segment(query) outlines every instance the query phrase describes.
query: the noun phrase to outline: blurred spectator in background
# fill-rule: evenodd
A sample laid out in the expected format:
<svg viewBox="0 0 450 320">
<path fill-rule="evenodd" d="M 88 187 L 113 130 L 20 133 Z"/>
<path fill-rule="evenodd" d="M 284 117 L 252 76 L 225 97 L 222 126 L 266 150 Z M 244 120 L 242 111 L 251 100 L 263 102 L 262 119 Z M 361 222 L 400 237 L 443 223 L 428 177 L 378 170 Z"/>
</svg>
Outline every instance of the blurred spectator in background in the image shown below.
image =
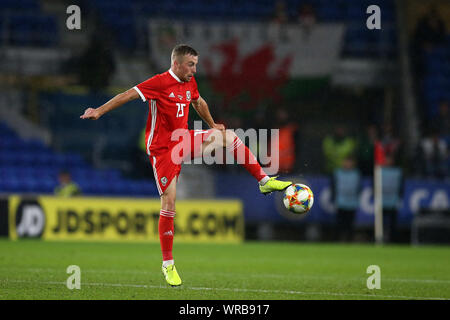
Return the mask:
<svg viewBox="0 0 450 320">
<path fill-rule="evenodd" d="M 314 8 L 312 4 L 306 3 L 302 3 L 299 7 L 298 11 L 297 22 L 304 27 L 309 28 L 313 27 L 316 23 L 317 19 L 316 14 Z"/>
<path fill-rule="evenodd" d="M 298 7 L 296 22 L 300 24 L 304 31 L 304 35 L 308 36 L 309 35 L 311 30 L 315 25 L 317 21 L 317 19 L 316 14 L 313 5 L 308 3 L 303 3 Z"/>
<path fill-rule="evenodd" d="M 431 178 L 446 178 L 448 173 L 448 147 L 446 141 L 440 135 L 438 128 L 432 128 L 426 136 L 421 140 L 420 145 L 420 153 L 422 156 L 421 162 L 423 165 L 423 173 L 426 177 Z"/>
<path fill-rule="evenodd" d="M 69 197 L 78 196 L 82 194 L 80 187 L 74 182 L 72 180 L 71 175 L 68 171 L 64 170 L 58 174 L 59 185 L 55 188 L 54 193 L 56 196 L 63 197 Z"/>
<path fill-rule="evenodd" d="M 400 150 L 401 146 L 401 141 L 396 135 L 391 124 L 389 122 L 383 126 L 383 130 L 382 135 L 380 141 L 380 146 L 382 149 L 384 159 L 385 157 L 391 157 L 393 162 L 396 164 L 400 163 L 401 154 Z M 385 163 L 380 163 L 383 165 Z"/>
<path fill-rule="evenodd" d="M 96 31 L 93 35 L 87 48 L 80 58 L 78 68 L 78 73 L 80 84 L 85 85 L 93 91 L 96 92 L 108 87 L 111 79 L 115 71 L 115 63 L 112 49 L 109 44 L 109 42 L 104 34 L 100 34 Z"/>
<path fill-rule="evenodd" d="M 278 141 L 279 157 L 279 169 L 280 173 L 290 173 L 293 171 L 296 161 L 296 153 L 297 147 L 295 138 L 299 127 L 297 123 L 291 120 L 290 116 L 288 112 L 285 108 L 279 108 L 276 112 L 276 128 L 279 129 Z"/>
<path fill-rule="evenodd" d="M 425 54 L 430 51 L 436 46 L 442 44 L 445 40 L 446 31 L 444 22 L 439 15 L 438 11 L 433 5 L 418 21 L 415 27 L 414 32 L 412 37 L 411 50 L 412 67 L 415 77 L 417 92 L 421 92 L 423 78 L 425 74 Z M 418 97 L 422 99 L 422 96 Z"/>
<path fill-rule="evenodd" d="M 344 159 L 351 155 L 355 154 L 356 148 L 356 143 L 355 139 L 347 135 L 347 130 L 346 126 L 337 124 L 334 129 L 334 133 L 325 137 L 322 144 L 322 148 L 324 157 L 325 172 L 331 175 L 338 168 L 342 167 Z"/>
<path fill-rule="evenodd" d="M 419 19 L 415 28 L 413 36 L 413 44 L 415 48 L 422 52 L 425 50 L 428 51 L 437 45 L 442 44 L 445 40 L 446 31 L 445 24 L 439 14 L 438 10 L 433 6 Z"/>
<path fill-rule="evenodd" d="M 281 0 L 278 0 L 275 5 L 275 7 L 273 15 L 271 21 L 273 23 L 279 24 L 283 24 L 287 23 L 289 19 L 288 16 L 285 2 Z"/>
<path fill-rule="evenodd" d="M 439 104 L 438 114 L 431 120 L 430 129 L 434 128 L 438 129 L 443 139 L 446 141 L 447 145 L 450 143 L 450 115 L 449 104 L 448 100 L 442 100 Z"/>
<path fill-rule="evenodd" d="M 358 142 L 358 164 L 362 175 L 370 176 L 373 175 L 374 165 L 374 153 L 375 143 L 378 138 L 377 128 L 375 124 L 369 124 L 366 128 L 366 130 L 363 135 L 360 136 Z"/>
<path fill-rule="evenodd" d="M 395 160 L 391 154 L 387 154 L 385 157 L 385 162 L 382 168 L 382 191 L 383 213 L 383 237 L 385 242 L 395 242 L 397 238 L 397 229 L 398 209 L 403 198 L 403 172 L 401 168 L 395 165 Z"/>
<path fill-rule="evenodd" d="M 340 241 L 352 241 L 354 233 L 354 223 L 356 211 L 359 206 L 359 197 L 361 189 L 361 175 L 356 166 L 355 158 L 353 155 L 349 155 L 342 161 L 342 166 L 334 171 L 332 181 L 333 197 L 336 210 L 336 224 L 337 230 L 336 235 L 336 239 Z"/>
<path fill-rule="evenodd" d="M 147 142 L 145 138 L 145 134 L 146 132 L 145 128 L 143 128 L 140 133 L 138 138 L 137 147 L 142 153 L 147 154 Z"/>
</svg>

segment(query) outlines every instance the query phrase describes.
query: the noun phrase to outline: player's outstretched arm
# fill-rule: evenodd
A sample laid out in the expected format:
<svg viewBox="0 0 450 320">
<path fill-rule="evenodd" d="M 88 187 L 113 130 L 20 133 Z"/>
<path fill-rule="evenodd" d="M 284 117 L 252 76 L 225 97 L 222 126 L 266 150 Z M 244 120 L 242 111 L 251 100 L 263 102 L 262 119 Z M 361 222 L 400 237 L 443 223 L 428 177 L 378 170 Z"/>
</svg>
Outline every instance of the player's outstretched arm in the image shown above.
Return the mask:
<svg viewBox="0 0 450 320">
<path fill-rule="evenodd" d="M 205 100 L 200 96 L 199 99 L 191 101 L 194 108 L 200 117 L 207 123 L 210 128 L 212 128 L 220 130 L 225 130 L 225 126 L 222 124 L 216 124 L 213 119 L 209 111 L 209 108 Z"/>
<path fill-rule="evenodd" d="M 97 120 L 104 114 L 126 103 L 135 99 L 139 98 L 137 91 L 132 88 L 117 95 L 107 102 L 101 106 L 97 108 L 89 108 L 85 110 L 84 114 L 79 117 L 82 119 Z"/>
</svg>

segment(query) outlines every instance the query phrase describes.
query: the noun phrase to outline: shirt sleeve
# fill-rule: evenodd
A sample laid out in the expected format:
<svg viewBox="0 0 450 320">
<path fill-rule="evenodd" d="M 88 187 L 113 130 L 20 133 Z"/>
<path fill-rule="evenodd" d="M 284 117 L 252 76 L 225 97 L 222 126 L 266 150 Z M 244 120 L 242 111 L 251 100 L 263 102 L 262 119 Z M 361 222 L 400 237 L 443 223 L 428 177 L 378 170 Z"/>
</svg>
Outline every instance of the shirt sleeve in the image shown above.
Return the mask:
<svg viewBox="0 0 450 320">
<path fill-rule="evenodd" d="M 192 100 L 198 100 L 200 95 L 199 94 L 197 83 L 194 77 L 192 77 Z"/>
<path fill-rule="evenodd" d="M 148 100 L 156 99 L 158 97 L 161 85 L 160 82 L 161 82 L 158 76 L 155 76 L 133 87 L 138 93 L 141 98 L 144 102 Z"/>
</svg>

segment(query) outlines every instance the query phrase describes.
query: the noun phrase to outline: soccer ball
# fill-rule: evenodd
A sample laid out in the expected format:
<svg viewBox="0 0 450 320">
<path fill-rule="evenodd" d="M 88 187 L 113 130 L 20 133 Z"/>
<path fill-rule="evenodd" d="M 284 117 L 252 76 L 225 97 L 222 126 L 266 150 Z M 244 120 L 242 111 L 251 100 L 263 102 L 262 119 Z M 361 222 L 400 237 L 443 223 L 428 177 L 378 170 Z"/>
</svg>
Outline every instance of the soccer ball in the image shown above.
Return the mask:
<svg viewBox="0 0 450 320">
<path fill-rule="evenodd" d="M 314 197 L 312 192 L 310 188 L 303 184 L 293 184 L 287 188 L 284 195 L 283 199 L 283 203 L 286 208 L 290 211 L 297 214 L 303 214 L 309 211 L 312 206 L 314 201 Z"/>
</svg>

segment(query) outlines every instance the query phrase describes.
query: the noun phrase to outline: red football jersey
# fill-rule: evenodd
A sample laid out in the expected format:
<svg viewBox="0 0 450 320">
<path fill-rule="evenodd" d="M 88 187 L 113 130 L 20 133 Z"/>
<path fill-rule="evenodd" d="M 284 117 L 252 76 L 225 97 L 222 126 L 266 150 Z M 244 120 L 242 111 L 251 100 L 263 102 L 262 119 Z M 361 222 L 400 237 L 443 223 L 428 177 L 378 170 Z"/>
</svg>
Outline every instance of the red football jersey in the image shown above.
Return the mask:
<svg viewBox="0 0 450 320">
<path fill-rule="evenodd" d="M 178 141 L 171 141 L 171 135 L 174 130 L 179 129 L 187 129 L 187 124 L 190 101 L 199 99 L 199 94 L 196 81 L 193 76 L 189 82 L 183 82 L 169 69 L 168 71 L 157 75 L 141 83 L 134 87 L 144 102 L 148 100 L 149 104 L 149 113 L 147 121 L 145 138 L 147 151 L 148 155 L 169 150 Z"/>
</svg>

